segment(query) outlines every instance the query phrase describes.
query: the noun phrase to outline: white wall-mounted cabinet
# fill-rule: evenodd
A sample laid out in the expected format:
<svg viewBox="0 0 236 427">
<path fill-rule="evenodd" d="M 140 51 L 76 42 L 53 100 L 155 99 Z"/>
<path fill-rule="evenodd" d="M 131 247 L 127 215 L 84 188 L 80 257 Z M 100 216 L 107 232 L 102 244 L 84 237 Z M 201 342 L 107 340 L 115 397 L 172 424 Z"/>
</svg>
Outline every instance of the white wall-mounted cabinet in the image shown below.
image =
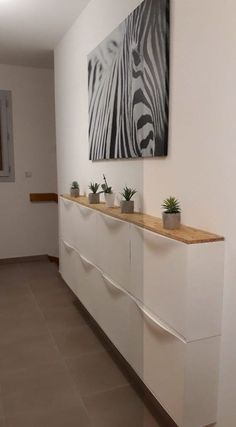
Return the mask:
<svg viewBox="0 0 236 427">
<path fill-rule="evenodd" d="M 223 280 L 224 242 L 204 243 L 189 245 L 141 228 L 129 222 L 123 221 L 74 202 L 60 198 L 60 270 L 64 279 L 114 344 L 130 364 L 164 408 L 180 427 L 201 427 L 216 422 L 221 313 Z"/>
<path fill-rule="evenodd" d="M 128 289 L 130 280 L 130 224 L 100 213 L 99 212 L 97 220 L 97 243 L 99 248 L 98 263 L 99 268 L 107 274 L 110 278 Z"/>
<path fill-rule="evenodd" d="M 76 295 L 77 292 L 77 275 L 78 277 L 77 260 L 78 256 L 76 252 L 72 246 L 67 242 L 66 241 L 61 239 L 60 242 L 59 246 L 60 260 L 60 272 L 63 278 L 67 284 Z"/>
<path fill-rule="evenodd" d="M 60 198 L 59 209 L 59 219 L 60 235 L 60 239 L 64 240 L 65 241 L 70 245 L 74 247 L 75 246 L 76 228 L 77 230 L 76 217 L 76 205 L 72 201 L 62 198 Z"/>
<path fill-rule="evenodd" d="M 75 216 L 76 220 L 76 228 L 74 229 L 75 235 L 75 246 L 83 256 L 89 259 L 92 263 L 96 264 L 98 255 L 98 248 L 96 244 L 90 244 L 95 241 L 97 237 L 97 226 L 96 228 L 97 220 L 97 215 L 95 211 L 84 207 L 79 204 L 75 204 L 76 214 Z"/>
<path fill-rule="evenodd" d="M 131 293 L 139 299 L 158 316 L 182 335 L 187 341 L 191 341 L 211 336 L 219 335 L 221 331 L 221 313 L 223 284 L 224 242 L 219 242 L 188 245 L 132 225 L 130 238 L 131 244 Z"/>
<path fill-rule="evenodd" d="M 96 238 L 97 231 L 96 230 L 96 220 L 97 214 L 91 209 L 86 208 L 77 203 L 72 202 L 69 200 L 61 198 L 60 207 L 60 234 L 61 238 L 79 251 L 83 256 L 87 258 L 91 261 L 96 264 L 97 258 L 98 249 L 97 245 L 91 244 Z"/>
</svg>

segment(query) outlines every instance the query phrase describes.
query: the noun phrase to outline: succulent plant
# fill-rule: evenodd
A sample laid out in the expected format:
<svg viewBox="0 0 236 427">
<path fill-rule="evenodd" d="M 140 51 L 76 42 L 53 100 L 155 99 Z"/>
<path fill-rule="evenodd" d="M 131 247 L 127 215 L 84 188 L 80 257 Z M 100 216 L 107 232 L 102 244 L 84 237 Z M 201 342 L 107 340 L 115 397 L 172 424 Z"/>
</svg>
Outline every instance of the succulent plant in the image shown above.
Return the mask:
<svg viewBox="0 0 236 427">
<path fill-rule="evenodd" d="M 121 194 L 124 198 L 126 201 L 130 201 L 131 199 L 137 192 L 135 189 L 130 188 L 126 186 L 123 189 L 122 193 Z"/>
<path fill-rule="evenodd" d="M 105 183 L 101 185 L 103 191 L 101 192 L 108 193 L 112 193 L 112 187 L 110 186 L 108 186 L 107 181 L 105 175 L 103 175 L 104 182 Z"/>
<path fill-rule="evenodd" d="M 91 182 L 89 186 L 89 188 L 93 194 L 96 194 L 99 188 L 100 184 L 99 184 L 95 182 L 96 183 Z"/>
<path fill-rule="evenodd" d="M 71 189 L 79 189 L 79 185 L 77 181 L 73 181 L 71 185 Z"/>
<path fill-rule="evenodd" d="M 165 213 L 173 214 L 180 213 L 181 211 L 180 204 L 178 200 L 174 197 L 170 196 L 170 197 L 164 200 L 162 205 L 162 209 L 163 207 Z"/>
</svg>

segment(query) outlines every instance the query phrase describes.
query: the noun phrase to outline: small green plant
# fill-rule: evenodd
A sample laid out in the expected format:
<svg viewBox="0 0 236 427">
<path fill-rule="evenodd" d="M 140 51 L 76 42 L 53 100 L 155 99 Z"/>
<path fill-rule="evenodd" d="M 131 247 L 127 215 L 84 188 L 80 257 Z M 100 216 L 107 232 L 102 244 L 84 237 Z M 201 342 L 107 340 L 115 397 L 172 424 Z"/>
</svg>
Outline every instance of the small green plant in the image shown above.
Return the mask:
<svg viewBox="0 0 236 427">
<path fill-rule="evenodd" d="M 79 189 L 79 185 L 77 181 L 73 181 L 71 185 L 71 189 Z"/>
<path fill-rule="evenodd" d="M 178 200 L 174 197 L 169 197 L 163 201 L 162 208 L 163 208 L 165 213 L 174 214 L 180 213 L 181 211 L 180 204 Z"/>
<path fill-rule="evenodd" d="M 91 182 L 89 186 L 89 188 L 93 194 L 96 194 L 99 188 L 100 184 Z"/>
<path fill-rule="evenodd" d="M 126 186 L 123 189 L 122 193 L 120 193 L 124 198 L 126 201 L 130 201 L 131 199 L 137 192 L 135 189 L 130 188 Z"/>
<path fill-rule="evenodd" d="M 105 193 L 109 194 L 107 193 L 112 193 L 112 187 L 110 186 L 108 186 L 107 181 L 105 175 L 103 175 L 104 182 L 105 183 L 101 185 L 103 191 L 101 191 Z"/>
</svg>

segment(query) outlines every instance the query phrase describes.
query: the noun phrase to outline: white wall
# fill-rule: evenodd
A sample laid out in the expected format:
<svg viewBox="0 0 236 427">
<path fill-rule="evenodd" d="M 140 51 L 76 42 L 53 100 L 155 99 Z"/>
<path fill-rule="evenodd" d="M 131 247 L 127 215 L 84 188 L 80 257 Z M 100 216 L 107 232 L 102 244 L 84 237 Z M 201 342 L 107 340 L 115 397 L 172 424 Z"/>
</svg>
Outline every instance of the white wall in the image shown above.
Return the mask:
<svg viewBox="0 0 236 427">
<path fill-rule="evenodd" d="M 236 421 L 235 397 L 236 393 L 236 365 L 235 361 L 236 347 L 235 333 L 236 325 L 236 262 L 236 200 L 235 193 L 236 171 L 235 165 L 236 151 L 236 93 L 235 89 L 236 63 L 236 4 L 234 0 L 172 0 L 171 35 L 171 86 L 169 156 L 165 159 L 158 159 L 103 162 L 93 163 L 88 161 L 88 141 L 87 54 L 121 22 L 140 2 L 139 0 L 92 0 L 58 46 L 55 53 L 57 138 L 58 162 L 58 180 L 60 192 L 68 191 L 70 181 L 78 178 L 84 191 L 90 179 L 101 179 L 102 172 L 106 174 L 117 192 L 124 183 L 137 186 L 140 197 L 136 200 L 137 208 L 142 207 L 146 212 L 159 216 L 161 203 L 164 197 L 173 194 L 180 198 L 183 210 L 183 223 L 226 235 L 225 282 L 222 351 L 219 400 L 219 418 L 218 427 L 235 427 Z"/>
<path fill-rule="evenodd" d="M 0 258 L 18 257 L 44 254 L 57 255 L 57 206 L 53 204 L 30 204 L 29 197 L 29 192 L 57 192 L 56 163 L 55 127 L 54 108 L 54 74 L 52 70 L 19 67 L 4 65 L 0 65 L 0 89 L 12 90 L 13 118 L 13 130 L 15 161 L 15 183 L 0 183 Z M 32 178 L 25 178 L 25 171 L 32 171 Z"/>
</svg>

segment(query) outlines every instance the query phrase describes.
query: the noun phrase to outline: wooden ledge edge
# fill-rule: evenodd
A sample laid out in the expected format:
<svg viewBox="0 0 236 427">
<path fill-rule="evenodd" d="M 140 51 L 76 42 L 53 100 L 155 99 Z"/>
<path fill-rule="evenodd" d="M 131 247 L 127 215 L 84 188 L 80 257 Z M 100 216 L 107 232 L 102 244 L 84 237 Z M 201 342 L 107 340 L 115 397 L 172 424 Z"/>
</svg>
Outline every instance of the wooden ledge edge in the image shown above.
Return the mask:
<svg viewBox="0 0 236 427">
<path fill-rule="evenodd" d="M 58 203 L 58 195 L 55 193 L 30 193 L 30 200 L 32 203 L 45 202 L 53 202 Z"/>
</svg>

